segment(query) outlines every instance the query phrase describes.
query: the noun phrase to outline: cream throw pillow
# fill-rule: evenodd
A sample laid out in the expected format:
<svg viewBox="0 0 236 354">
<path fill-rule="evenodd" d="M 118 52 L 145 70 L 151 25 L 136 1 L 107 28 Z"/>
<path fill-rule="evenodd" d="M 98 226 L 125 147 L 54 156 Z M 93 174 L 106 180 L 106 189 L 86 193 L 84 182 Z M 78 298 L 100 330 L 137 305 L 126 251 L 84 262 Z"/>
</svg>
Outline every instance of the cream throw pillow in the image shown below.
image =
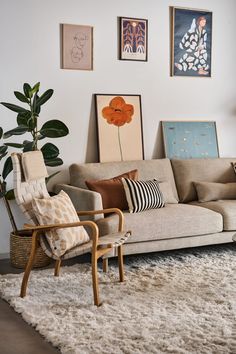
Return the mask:
<svg viewBox="0 0 236 354">
<path fill-rule="evenodd" d="M 217 200 L 223 200 L 236 199 L 236 183 L 225 183 L 205 182 L 194 182 L 195 187 L 197 192 L 199 202 L 205 202 Z"/>
<path fill-rule="evenodd" d="M 159 181 L 159 186 L 160 190 L 162 193 L 164 200 L 165 204 L 178 204 L 178 201 L 174 195 L 170 182 L 166 181 Z"/>
<path fill-rule="evenodd" d="M 58 195 L 52 197 L 40 199 L 36 198 L 32 201 L 32 206 L 36 217 L 40 225 L 45 225 L 61 223 L 71 223 L 80 221 L 75 209 L 68 195 L 62 190 Z M 66 251 L 78 245 L 88 242 L 90 239 L 86 231 L 82 225 L 77 227 L 67 228 L 54 230 L 46 232 L 46 236 L 49 244 L 51 248 L 53 254 L 58 257 L 62 256 Z"/>
</svg>

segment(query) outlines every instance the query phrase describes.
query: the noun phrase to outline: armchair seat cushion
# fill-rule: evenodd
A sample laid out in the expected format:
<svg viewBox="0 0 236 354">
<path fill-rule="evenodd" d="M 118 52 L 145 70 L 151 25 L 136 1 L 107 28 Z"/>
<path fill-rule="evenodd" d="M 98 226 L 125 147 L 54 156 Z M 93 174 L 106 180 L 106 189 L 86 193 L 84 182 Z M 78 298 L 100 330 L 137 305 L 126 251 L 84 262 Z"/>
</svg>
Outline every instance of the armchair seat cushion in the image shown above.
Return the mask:
<svg viewBox="0 0 236 354">
<path fill-rule="evenodd" d="M 147 241 L 176 238 L 199 235 L 204 235 L 221 232 L 223 229 L 223 222 L 222 215 L 216 212 L 198 206 L 182 204 L 167 204 L 164 208 L 148 210 L 138 213 L 124 213 L 125 217 L 125 225 L 126 229 L 131 229 L 133 236 L 128 239 L 127 243 Z M 114 214 L 110 216 L 97 221 L 98 226 L 102 235 L 114 232 L 117 224 L 117 218 Z"/>
<path fill-rule="evenodd" d="M 223 218 L 223 230 L 226 231 L 232 231 L 236 230 L 236 200 L 217 200 L 219 201 L 202 202 L 198 202 L 198 201 L 190 203 L 192 204 L 203 207 L 221 214 Z"/>
</svg>

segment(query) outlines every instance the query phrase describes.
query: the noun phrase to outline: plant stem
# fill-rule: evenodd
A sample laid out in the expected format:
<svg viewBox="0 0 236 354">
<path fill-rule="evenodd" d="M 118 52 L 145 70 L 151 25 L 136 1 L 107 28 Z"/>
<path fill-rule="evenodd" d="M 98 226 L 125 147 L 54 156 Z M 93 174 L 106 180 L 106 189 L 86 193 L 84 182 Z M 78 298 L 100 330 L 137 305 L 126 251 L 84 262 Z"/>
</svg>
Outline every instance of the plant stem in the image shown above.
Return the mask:
<svg viewBox="0 0 236 354">
<path fill-rule="evenodd" d="M 123 161 L 123 156 L 121 144 L 120 135 L 120 127 L 118 127 L 118 138 L 120 153 L 121 157 L 121 161 Z"/>
</svg>

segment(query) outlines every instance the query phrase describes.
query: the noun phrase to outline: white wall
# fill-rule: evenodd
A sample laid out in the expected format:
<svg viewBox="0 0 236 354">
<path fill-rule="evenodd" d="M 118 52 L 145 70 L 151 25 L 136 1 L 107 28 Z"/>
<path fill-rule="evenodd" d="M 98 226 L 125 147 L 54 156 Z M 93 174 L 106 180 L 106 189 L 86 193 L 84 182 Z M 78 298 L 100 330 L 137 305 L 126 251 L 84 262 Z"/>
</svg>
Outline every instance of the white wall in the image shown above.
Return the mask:
<svg viewBox="0 0 236 354">
<path fill-rule="evenodd" d="M 54 96 L 44 106 L 40 117 L 41 123 L 53 117 L 63 120 L 70 129 L 70 135 L 55 141 L 61 151 L 61 156 L 65 162 L 63 170 L 73 162 L 88 162 L 97 161 L 97 147 L 95 121 L 92 97 L 93 93 L 133 93 L 142 95 L 144 146 L 146 159 L 163 157 L 163 152 L 160 131 L 160 120 L 215 120 L 217 124 L 220 156 L 236 156 L 236 144 L 235 134 L 236 124 L 236 87 L 235 66 L 236 48 L 235 43 L 236 23 L 235 19 L 236 5 L 235 0 L 175 0 L 171 1 L 161 0 L 157 1 L 125 0 L 116 1 L 106 0 L 43 0 L 39 1 L 25 0 L 0 0 L 1 9 L 0 14 L 0 101 L 14 102 L 13 90 L 21 90 L 23 82 L 35 83 L 40 80 L 42 90 L 51 88 L 55 90 Z M 169 42 L 169 6 L 179 6 L 213 11 L 213 27 L 212 78 L 198 78 L 170 77 L 169 70 L 170 47 Z M 60 46 L 59 23 L 81 24 L 94 26 L 94 71 L 64 70 L 60 69 Z M 149 53 L 148 62 L 121 61 L 117 59 L 117 16 L 124 16 L 148 19 L 149 31 Z M 9 237 L 10 227 L 5 210 L 1 203 L 0 208 L 0 253 L 9 253 Z M 0 126 L 10 130 L 15 124 L 15 114 L 0 106 Z M 20 227 L 23 221 L 15 207 L 14 209 Z M 62 173 L 60 179 L 66 178 L 66 173 Z"/>
</svg>

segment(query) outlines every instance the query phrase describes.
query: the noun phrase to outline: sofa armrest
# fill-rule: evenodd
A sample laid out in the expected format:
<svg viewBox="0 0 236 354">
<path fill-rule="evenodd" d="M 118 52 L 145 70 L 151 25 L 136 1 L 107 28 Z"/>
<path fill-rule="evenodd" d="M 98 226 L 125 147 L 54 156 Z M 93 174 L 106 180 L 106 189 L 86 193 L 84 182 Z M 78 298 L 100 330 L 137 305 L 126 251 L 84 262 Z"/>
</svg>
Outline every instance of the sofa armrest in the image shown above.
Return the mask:
<svg viewBox="0 0 236 354">
<path fill-rule="evenodd" d="M 59 184 L 54 187 L 54 192 L 58 193 L 62 190 L 66 192 L 69 196 L 71 199 L 74 206 L 77 211 L 92 210 L 99 210 L 103 209 L 102 200 L 100 193 L 81 188 L 65 184 Z M 104 217 L 103 213 L 99 215 L 95 214 L 96 215 L 92 215 L 85 217 L 81 217 L 81 220 L 85 219 L 95 221 Z"/>
</svg>

